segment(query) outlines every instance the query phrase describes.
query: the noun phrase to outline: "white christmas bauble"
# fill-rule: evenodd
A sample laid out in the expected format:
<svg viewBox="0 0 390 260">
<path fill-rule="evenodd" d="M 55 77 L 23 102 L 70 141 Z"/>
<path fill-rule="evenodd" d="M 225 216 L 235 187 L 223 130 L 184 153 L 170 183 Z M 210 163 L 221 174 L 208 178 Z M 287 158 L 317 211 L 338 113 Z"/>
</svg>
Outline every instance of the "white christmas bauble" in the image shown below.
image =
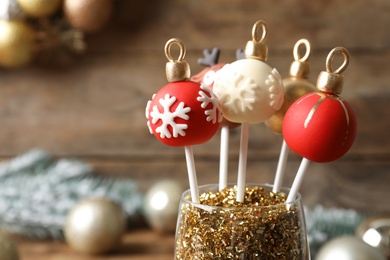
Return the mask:
<svg viewBox="0 0 390 260">
<path fill-rule="evenodd" d="M 7 234 L 2 231 L 0 231 L 0 260 L 19 260 L 19 255 L 17 249 L 15 245 L 11 239 Z"/>
<path fill-rule="evenodd" d="M 386 260 L 385 256 L 377 249 L 367 244 L 358 238 L 353 236 L 341 236 L 333 239 L 323 245 L 320 249 L 315 259 L 318 260 Z"/>
<path fill-rule="evenodd" d="M 64 233 L 67 243 L 75 250 L 83 253 L 96 254 L 106 253 L 112 250 L 120 244 L 123 235 L 126 229 L 126 223 L 124 215 L 122 211 L 118 205 L 107 199 L 101 198 L 91 198 L 89 199 L 85 199 L 75 205 L 68 214 L 64 228 Z"/>
<path fill-rule="evenodd" d="M 254 59 L 242 59 L 226 65 L 216 73 L 213 90 L 218 98 L 225 118 L 229 121 L 239 123 L 259 123 L 265 121 L 273 115 L 276 111 L 280 109 L 283 103 L 284 95 L 284 89 L 281 77 L 277 70 L 271 67 L 262 61 Z"/>
<path fill-rule="evenodd" d="M 158 231 L 163 232 L 171 233 L 175 231 L 178 214 L 179 205 L 181 196 L 185 188 L 178 182 L 173 180 L 166 180 L 157 183 L 152 186 L 148 191 L 145 197 L 145 202 L 144 211 L 146 220 L 153 229 Z"/>
</svg>

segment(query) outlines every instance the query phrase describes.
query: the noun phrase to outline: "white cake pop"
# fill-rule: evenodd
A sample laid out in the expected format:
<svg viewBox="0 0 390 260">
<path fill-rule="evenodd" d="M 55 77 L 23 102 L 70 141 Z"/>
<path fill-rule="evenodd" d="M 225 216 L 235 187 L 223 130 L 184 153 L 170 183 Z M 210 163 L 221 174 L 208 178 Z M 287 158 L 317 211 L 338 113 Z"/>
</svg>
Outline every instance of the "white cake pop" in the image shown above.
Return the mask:
<svg viewBox="0 0 390 260">
<path fill-rule="evenodd" d="M 213 89 L 214 93 L 218 97 L 224 117 L 231 122 L 242 123 L 241 132 L 239 165 L 238 168 L 237 193 L 237 201 L 241 203 L 244 199 L 246 168 L 248 141 L 249 124 L 264 122 L 274 114 L 282 106 L 284 97 L 284 89 L 281 77 L 277 70 L 272 68 L 265 63 L 268 51 L 267 47 L 264 43 L 267 36 L 267 24 L 263 21 L 259 20 L 254 25 L 252 31 L 252 41 L 248 41 L 245 50 L 245 55 L 246 59 L 236 61 L 226 65 L 216 73 Z M 261 25 L 263 31 L 261 39 L 258 34 L 258 30 Z"/>
</svg>

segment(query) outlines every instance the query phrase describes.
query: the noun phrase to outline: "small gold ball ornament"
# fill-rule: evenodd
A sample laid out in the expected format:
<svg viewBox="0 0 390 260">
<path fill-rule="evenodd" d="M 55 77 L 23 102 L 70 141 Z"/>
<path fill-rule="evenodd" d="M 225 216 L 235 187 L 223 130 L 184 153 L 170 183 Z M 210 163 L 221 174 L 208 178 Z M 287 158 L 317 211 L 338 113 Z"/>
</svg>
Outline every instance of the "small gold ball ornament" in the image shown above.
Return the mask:
<svg viewBox="0 0 390 260">
<path fill-rule="evenodd" d="M 297 99 L 306 94 L 315 91 L 316 89 L 315 85 L 308 80 L 308 76 L 310 71 L 310 67 L 308 62 L 307 62 L 310 56 L 310 43 L 305 39 L 301 39 L 295 44 L 293 53 L 295 61 L 291 64 L 290 69 L 290 77 L 283 79 L 283 84 L 285 89 L 284 100 L 282 107 L 272 116 L 268 119 L 265 123 L 269 129 L 276 133 L 282 133 L 282 125 L 284 117 L 288 109 Z M 306 45 L 306 54 L 302 57 L 299 56 L 298 49 L 300 45 Z"/>
<path fill-rule="evenodd" d="M 68 214 L 64 228 L 64 233 L 67 243 L 76 251 L 89 254 L 100 254 L 107 253 L 111 251 L 120 244 L 123 235 L 126 229 L 126 223 L 124 214 L 118 205 L 107 199 L 101 198 L 91 198 L 83 200 L 75 205 Z"/>
<path fill-rule="evenodd" d="M 0 232 L 0 260 L 19 260 L 19 255 L 17 249 L 15 245 L 11 239 L 5 232 L 1 231 Z"/>
<path fill-rule="evenodd" d="M 59 10 L 61 6 L 62 0 L 17 0 L 19 5 L 23 12 L 27 14 L 29 16 L 35 18 L 40 18 L 47 17 L 53 14 Z"/>
<path fill-rule="evenodd" d="M 374 215 L 368 218 L 359 225 L 356 231 L 356 235 L 365 242 L 371 246 L 379 249 L 385 254 L 388 259 L 390 259 L 390 214 L 381 214 L 379 215 Z"/>
<path fill-rule="evenodd" d="M 109 20 L 111 16 L 113 11 L 113 7 L 112 0 L 64 0 L 63 8 L 66 17 L 69 23 L 74 27 L 90 33 L 96 32 L 102 29 L 106 25 Z"/>
<path fill-rule="evenodd" d="M 22 21 L 10 20 L 8 21 L 4 20 L 0 20 L 0 66 L 8 68 L 16 68 L 24 66 L 28 64 L 32 61 L 33 57 L 34 31 L 29 25 Z"/>
<path fill-rule="evenodd" d="M 173 180 L 166 180 L 155 183 L 148 191 L 145 196 L 144 211 L 146 220 L 153 229 L 159 232 L 164 233 L 173 233 L 175 232 L 179 209 L 180 199 L 185 189 L 182 184 L 177 181 Z"/>
</svg>

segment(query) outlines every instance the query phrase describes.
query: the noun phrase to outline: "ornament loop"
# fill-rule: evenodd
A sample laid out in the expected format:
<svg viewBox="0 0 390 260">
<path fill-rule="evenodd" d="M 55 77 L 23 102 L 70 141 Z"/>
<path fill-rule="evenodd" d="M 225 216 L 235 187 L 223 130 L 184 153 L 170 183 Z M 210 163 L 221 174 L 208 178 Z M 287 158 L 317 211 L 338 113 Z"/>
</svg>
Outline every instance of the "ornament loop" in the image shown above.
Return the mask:
<svg viewBox="0 0 390 260">
<path fill-rule="evenodd" d="M 180 39 L 176 38 L 171 38 L 173 39 L 168 40 L 165 46 L 165 47 L 164 51 L 167 58 L 170 62 L 179 61 L 183 61 L 184 58 L 186 54 L 186 49 L 183 43 Z M 180 50 L 179 56 L 177 60 L 174 60 L 171 55 L 171 47 L 174 43 L 175 44 L 179 46 L 179 50 Z"/>
<path fill-rule="evenodd" d="M 350 56 L 348 51 L 346 48 L 342 47 L 335 47 L 328 55 L 326 61 L 326 70 L 328 73 L 332 73 L 339 74 L 343 73 L 347 67 L 349 63 Z M 343 63 L 337 70 L 333 71 L 332 68 L 332 63 L 335 56 L 335 55 L 339 53 L 340 53 L 344 56 L 344 60 Z"/>
<path fill-rule="evenodd" d="M 264 20 L 258 20 L 254 25 L 252 29 L 252 40 L 257 43 L 263 43 L 266 41 L 268 34 L 268 27 Z M 259 35 L 259 29 L 260 25 L 262 28 L 262 34 L 260 39 Z"/>
<path fill-rule="evenodd" d="M 297 41 L 295 45 L 293 50 L 293 54 L 295 61 L 304 62 L 308 61 L 309 57 L 310 59 L 311 49 L 310 42 L 306 39 L 299 39 L 301 40 Z M 299 52 L 299 47 L 302 45 L 304 45 L 306 49 L 306 51 L 303 57 L 300 57 Z"/>
</svg>

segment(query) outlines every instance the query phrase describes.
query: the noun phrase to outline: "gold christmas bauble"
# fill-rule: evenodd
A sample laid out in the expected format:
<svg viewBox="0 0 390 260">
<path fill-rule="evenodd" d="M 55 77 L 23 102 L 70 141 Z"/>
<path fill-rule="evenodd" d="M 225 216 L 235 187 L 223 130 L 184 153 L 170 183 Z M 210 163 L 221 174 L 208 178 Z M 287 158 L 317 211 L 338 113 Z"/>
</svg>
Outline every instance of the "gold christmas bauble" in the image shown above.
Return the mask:
<svg viewBox="0 0 390 260">
<path fill-rule="evenodd" d="M 64 0 L 64 12 L 67 19 L 70 24 L 74 27 L 90 33 L 96 32 L 102 29 L 106 25 L 110 18 L 112 14 L 113 8 L 112 0 Z"/>
<path fill-rule="evenodd" d="M 49 16 L 53 14 L 59 10 L 61 6 L 62 0 L 17 0 L 19 5 L 23 12 L 27 14 L 29 16 L 35 18 L 41 18 Z"/>
<path fill-rule="evenodd" d="M 83 200 L 75 205 L 68 214 L 64 228 L 64 233 L 67 243 L 76 251 L 89 254 L 100 254 L 109 252 L 119 245 L 122 237 L 126 229 L 126 223 L 124 215 L 122 211 L 118 205 L 107 199 L 101 198 L 91 198 Z"/>
<path fill-rule="evenodd" d="M 33 60 L 33 56 L 34 32 L 31 27 L 22 21 L 18 21 L 12 20 L 8 21 L 4 20 L 0 20 L 0 66 L 8 68 L 15 68 L 24 66 L 28 64 Z"/>
<path fill-rule="evenodd" d="M 171 233 L 175 232 L 178 215 L 178 212 L 180 201 L 181 196 L 185 189 L 182 184 L 174 180 L 165 180 L 157 183 L 152 186 L 148 191 L 145 196 L 144 211 L 146 220 L 153 229 L 160 232 L 164 233 Z"/>
<path fill-rule="evenodd" d="M 5 232 L 1 231 L 0 232 L 0 260 L 19 260 L 19 255 L 17 249 L 15 245 L 11 239 Z"/>
<path fill-rule="evenodd" d="M 285 88 L 284 101 L 282 107 L 272 116 L 268 119 L 265 123 L 269 129 L 277 133 L 282 133 L 282 125 L 284 116 L 288 109 L 297 99 L 306 94 L 312 92 L 316 90 L 315 85 L 305 79 L 296 77 L 290 77 L 283 80 L 284 88 Z"/>
</svg>

